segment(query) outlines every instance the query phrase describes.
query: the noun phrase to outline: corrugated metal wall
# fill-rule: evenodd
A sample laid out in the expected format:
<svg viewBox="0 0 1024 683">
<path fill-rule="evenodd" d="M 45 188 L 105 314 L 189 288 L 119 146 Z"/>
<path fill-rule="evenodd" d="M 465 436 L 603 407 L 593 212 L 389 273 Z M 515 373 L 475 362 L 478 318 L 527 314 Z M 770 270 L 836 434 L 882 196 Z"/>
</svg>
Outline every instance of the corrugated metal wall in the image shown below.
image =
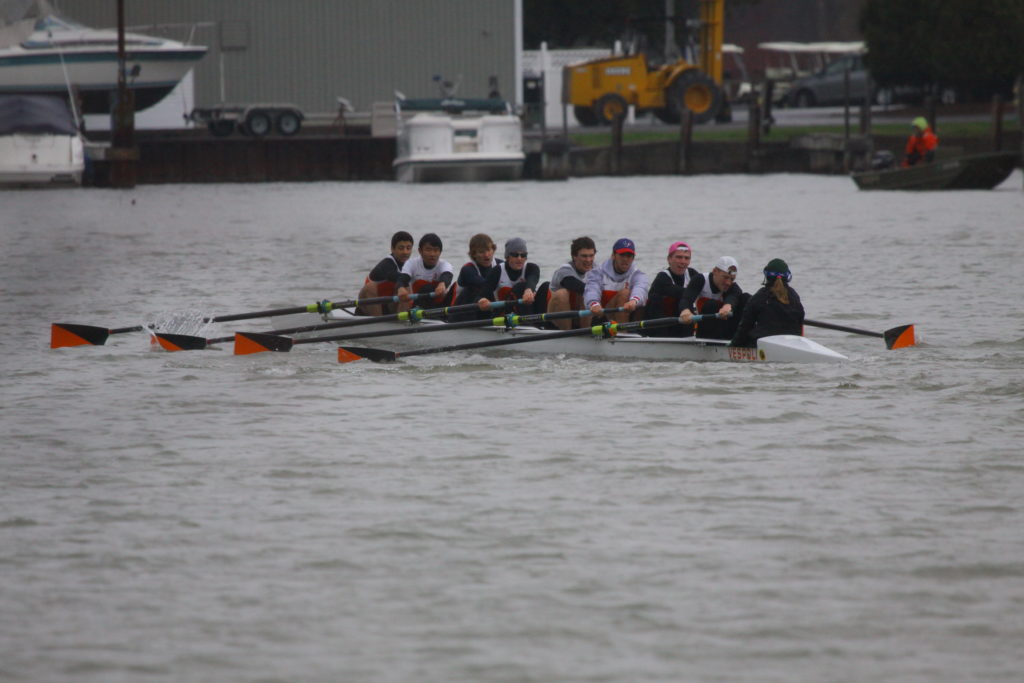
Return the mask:
<svg viewBox="0 0 1024 683">
<path fill-rule="evenodd" d="M 308 112 L 334 112 L 338 95 L 348 98 L 358 111 L 368 111 L 374 101 L 392 101 L 396 89 L 411 97 L 432 97 L 439 91 L 431 78 L 437 73 L 450 80 L 463 76 L 458 95 L 469 97 L 487 96 L 489 78 L 496 75 L 502 96 L 514 100 L 518 42 L 516 21 L 518 0 L 125 0 L 126 25 L 213 22 L 217 25 L 196 30 L 194 42 L 211 48 L 195 71 L 196 105 L 207 106 L 221 102 L 221 63 L 226 101 L 240 102 L 273 101 L 295 102 Z M 116 0 L 60 0 L 54 3 L 63 14 L 94 28 L 116 26 Z M 186 34 L 181 30 L 138 30 L 180 39 Z"/>
</svg>

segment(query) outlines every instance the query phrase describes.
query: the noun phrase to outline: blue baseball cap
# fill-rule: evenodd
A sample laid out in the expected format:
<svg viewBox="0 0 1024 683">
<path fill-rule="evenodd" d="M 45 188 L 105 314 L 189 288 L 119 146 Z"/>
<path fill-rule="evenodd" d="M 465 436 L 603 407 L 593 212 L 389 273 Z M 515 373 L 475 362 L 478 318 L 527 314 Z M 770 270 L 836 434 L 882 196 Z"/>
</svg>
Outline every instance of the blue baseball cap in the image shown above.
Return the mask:
<svg viewBox="0 0 1024 683">
<path fill-rule="evenodd" d="M 627 238 L 619 238 L 614 244 L 613 249 L 613 253 L 617 254 L 622 253 L 631 253 L 635 255 L 636 251 L 634 242 Z"/>
</svg>

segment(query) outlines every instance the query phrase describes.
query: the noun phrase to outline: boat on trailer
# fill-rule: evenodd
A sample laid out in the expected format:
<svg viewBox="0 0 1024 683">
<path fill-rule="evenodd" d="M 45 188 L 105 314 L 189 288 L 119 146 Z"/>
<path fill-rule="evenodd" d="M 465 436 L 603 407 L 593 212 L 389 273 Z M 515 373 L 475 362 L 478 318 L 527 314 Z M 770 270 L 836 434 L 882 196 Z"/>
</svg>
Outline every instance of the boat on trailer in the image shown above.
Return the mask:
<svg viewBox="0 0 1024 683">
<path fill-rule="evenodd" d="M 759 339 L 756 348 L 730 347 L 727 341 L 695 338 L 648 337 L 631 333 L 621 333 L 605 337 L 597 327 L 594 333 L 571 337 L 555 336 L 553 331 L 528 326 L 512 327 L 497 325 L 475 328 L 447 329 L 444 321 L 425 319 L 415 323 L 387 320 L 347 328 L 343 327 L 304 333 L 296 338 L 316 338 L 342 334 L 363 335 L 384 331 L 407 330 L 414 326 L 426 331 L 376 338 L 357 338 L 337 344 L 405 349 L 433 348 L 466 343 L 528 338 L 532 341 L 493 347 L 494 352 L 576 356 L 600 359 L 691 362 L 764 362 L 813 363 L 846 361 L 847 357 L 806 337 L 791 335 L 780 335 Z M 273 318 L 274 329 L 292 328 L 324 321 L 316 314 L 299 314 Z M 329 321 L 352 320 L 369 320 L 364 316 L 356 316 L 347 311 L 336 310 L 327 315 Z"/>
<path fill-rule="evenodd" d="M 115 100 L 118 87 L 118 33 L 116 29 L 96 29 L 84 26 L 58 14 L 46 0 L 17 1 L 0 0 L 0 94 L 57 94 L 68 98 L 69 91 L 75 93 L 76 106 L 84 114 L 109 114 Z M 157 103 L 169 94 L 207 52 L 207 47 L 143 34 L 125 33 L 127 86 L 134 94 L 134 110 L 141 111 Z"/>
</svg>

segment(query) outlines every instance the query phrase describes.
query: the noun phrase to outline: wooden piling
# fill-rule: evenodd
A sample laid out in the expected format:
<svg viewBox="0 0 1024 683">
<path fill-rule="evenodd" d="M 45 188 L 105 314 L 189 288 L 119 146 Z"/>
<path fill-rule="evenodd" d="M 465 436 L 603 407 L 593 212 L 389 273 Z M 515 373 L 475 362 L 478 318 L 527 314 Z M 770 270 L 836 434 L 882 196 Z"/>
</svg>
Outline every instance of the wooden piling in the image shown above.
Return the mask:
<svg viewBox="0 0 1024 683">
<path fill-rule="evenodd" d="M 756 97 L 752 98 L 749 105 L 748 124 L 747 163 L 747 171 L 751 173 L 755 173 L 760 171 L 760 157 L 759 153 L 761 125 L 761 106 Z"/>
<path fill-rule="evenodd" d="M 625 111 L 614 117 L 612 121 L 611 142 L 611 147 L 609 157 L 609 175 L 617 175 L 621 172 L 622 166 L 622 155 L 623 131 L 625 116 Z"/>
<path fill-rule="evenodd" d="M 679 149 L 675 161 L 675 173 L 680 174 L 691 174 L 691 152 L 693 128 L 693 113 L 688 109 L 684 109 L 681 117 L 679 133 Z"/>
<path fill-rule="evenodd" d="M 993 95 L 991 112 L 992 114 L 992 143 L 994 151 L 1001 151 L 1003 147 L 1003 103 L 1002 96 L 997 93 Z"/>
</svg>

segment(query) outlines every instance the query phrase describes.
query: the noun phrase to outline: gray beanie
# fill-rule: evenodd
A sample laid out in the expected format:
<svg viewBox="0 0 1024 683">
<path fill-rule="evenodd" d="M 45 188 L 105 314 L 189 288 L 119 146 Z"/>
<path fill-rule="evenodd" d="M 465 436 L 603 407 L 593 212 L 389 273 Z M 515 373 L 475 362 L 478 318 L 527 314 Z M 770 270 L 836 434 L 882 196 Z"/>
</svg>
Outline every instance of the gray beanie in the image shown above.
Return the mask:
<svg viewBox="0 0 1024 683">
<path fill-rule="evenodd" d="M 505 244 L 504 258 L 508 259 L 510 253 L 528 253 L 527 245 L 524 239 L 516 237 L 508 240 Z"/>
</svg>

